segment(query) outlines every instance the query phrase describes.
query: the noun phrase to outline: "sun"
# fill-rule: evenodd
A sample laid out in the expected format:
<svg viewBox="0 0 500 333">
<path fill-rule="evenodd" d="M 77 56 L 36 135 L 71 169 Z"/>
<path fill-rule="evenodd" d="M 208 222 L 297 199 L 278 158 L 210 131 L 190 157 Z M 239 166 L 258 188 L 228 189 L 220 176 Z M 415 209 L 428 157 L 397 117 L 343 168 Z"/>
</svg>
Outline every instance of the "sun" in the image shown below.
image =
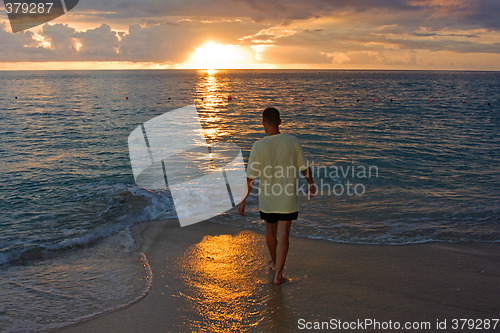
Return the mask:
<svg viewBox="0 0 500 333">
<path fill-rule="evenodd" d="M 216 69 L 231 69 L 246 68 L 253 63 L 252 55 L 243 47 L 236 45 L 225 45 L 212 42 L 206 42 L 203 46 L 197 47 L 184 66 L 189 68 L 215 70 Z"/>
</svg>

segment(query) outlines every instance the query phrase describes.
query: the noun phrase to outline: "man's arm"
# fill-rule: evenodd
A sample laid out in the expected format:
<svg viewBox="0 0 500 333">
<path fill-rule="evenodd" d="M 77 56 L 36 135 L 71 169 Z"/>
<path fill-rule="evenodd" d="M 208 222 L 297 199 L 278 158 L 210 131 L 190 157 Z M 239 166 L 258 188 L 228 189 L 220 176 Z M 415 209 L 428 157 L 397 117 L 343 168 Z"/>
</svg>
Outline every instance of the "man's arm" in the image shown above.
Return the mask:
<svg viewBox="0 0 500 333">
<path fill-rule="evenodd" d="M 302 169 L 302 174 L 303 174 L 305 178 L 308 183 L 307 191 L 308 195 L 308 198 L 311 199 L 315 196 L 316 192 L 316 187 L 312 176 L 312 172 L 309 166 L 307 169 L 303 170 Z"/>
<path fill-rule="evenodd" d="M 247 199 L 253 187 L 255 180 L 247 177 L 246 179 L 246 183 L 247 187 L 246 190 L 246 194 L 245 196 L 239 204 L 238 206 L 238 210 L 240 215 L 245 216 L 244 212 L 245 210 L 246 199 Z"/>
</svg>

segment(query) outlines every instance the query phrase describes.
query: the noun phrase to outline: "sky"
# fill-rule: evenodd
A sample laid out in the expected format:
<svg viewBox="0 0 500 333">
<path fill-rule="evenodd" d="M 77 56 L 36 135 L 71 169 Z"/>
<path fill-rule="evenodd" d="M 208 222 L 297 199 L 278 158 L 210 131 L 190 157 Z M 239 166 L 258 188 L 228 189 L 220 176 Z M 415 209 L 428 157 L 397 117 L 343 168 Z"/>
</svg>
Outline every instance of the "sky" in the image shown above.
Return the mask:
<svg viewBox="0 0 500 333">
<path fill-rule="evenodd" d="M 391 69 L 466 70 L 500 70 L 500 0 L 229 0 L 140 0 L 81 0 L 73 10 L 48 23 L 13 34 L 5 10 L 0 11 L 0 69 L 56 69 L 237 68 Z"/>
</svg>

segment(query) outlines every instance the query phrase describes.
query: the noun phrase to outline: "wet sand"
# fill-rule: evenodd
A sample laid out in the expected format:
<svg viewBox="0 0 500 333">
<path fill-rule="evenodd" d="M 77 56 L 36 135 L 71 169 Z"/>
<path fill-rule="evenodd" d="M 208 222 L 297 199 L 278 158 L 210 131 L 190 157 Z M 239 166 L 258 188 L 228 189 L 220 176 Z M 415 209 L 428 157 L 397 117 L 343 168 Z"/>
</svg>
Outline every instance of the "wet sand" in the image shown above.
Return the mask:
<svg viewBox="0 0 500 333">
<path fill-rule="evenodd" d="M 271 284 L 272 274 L 266 266 L 268 256 L 263 233 L 205 221 L 182 229 L 174 220 L 141 223 L 133 228 L 138 250 L 146 254 L 153 273 L 153 285 L 149 294 L 138 302 L 122 310 L 111 312 L 90 320 L 58 330 L 62 332 L 198 332 L 228 331 L 277 332 L 308 331 L 298 329 L 319 322 L 335 323 L 369 319 L 381 322 L 430 322 L 432 331 L 436 331 L 436 322 L 447 320 L 447 328 L 451 327 L 453 318 L 498 318 L 500 305 L 500 243 L 457 244 L 439 243 L 393 246 L 342 244 L 319 240 L 292 237 L 284 274 L 290 280 L 279 287 Z"/>
</svg>

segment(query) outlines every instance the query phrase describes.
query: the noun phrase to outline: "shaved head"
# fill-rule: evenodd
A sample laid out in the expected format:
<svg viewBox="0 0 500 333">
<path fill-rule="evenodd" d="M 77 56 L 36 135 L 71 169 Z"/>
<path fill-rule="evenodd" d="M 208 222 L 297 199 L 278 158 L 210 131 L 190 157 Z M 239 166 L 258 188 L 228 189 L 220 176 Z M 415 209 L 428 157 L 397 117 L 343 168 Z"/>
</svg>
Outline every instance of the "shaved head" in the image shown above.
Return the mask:
<svg viewBox="0 0 500 333">
<path fill-rule="evenodd" d="M 265 121 L 270 125 L 276 127 L 279 125 L 280 118 L 280 114 L 278 110 L 277 109 L 272 107 L 269 107 L 265 109 L 262 114 L 264 121 Z"/>
</svg>

